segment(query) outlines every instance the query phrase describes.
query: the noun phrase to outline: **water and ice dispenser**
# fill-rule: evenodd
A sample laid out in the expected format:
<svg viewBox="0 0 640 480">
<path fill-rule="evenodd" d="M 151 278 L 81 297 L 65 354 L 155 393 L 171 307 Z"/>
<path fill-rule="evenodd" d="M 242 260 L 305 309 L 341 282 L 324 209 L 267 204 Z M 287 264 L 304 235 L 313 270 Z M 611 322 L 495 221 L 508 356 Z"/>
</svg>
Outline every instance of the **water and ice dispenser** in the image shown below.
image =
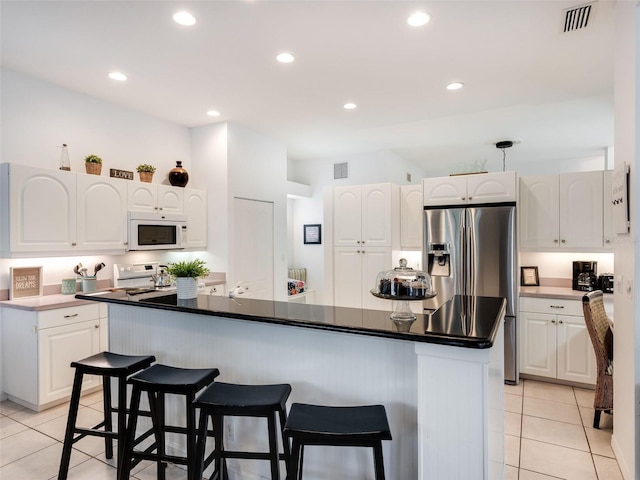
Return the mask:
<svg viewBox="0 0 640 480">
<path fill-rule="evenodd" d="M 450 276 L 451 270 L 451 249 L 449 243 L 428 243 L 427 254 L 427 260 L 428 264 L 427 271 L 431 276 L 443 276 L 447 277 Z"/>
</svg>

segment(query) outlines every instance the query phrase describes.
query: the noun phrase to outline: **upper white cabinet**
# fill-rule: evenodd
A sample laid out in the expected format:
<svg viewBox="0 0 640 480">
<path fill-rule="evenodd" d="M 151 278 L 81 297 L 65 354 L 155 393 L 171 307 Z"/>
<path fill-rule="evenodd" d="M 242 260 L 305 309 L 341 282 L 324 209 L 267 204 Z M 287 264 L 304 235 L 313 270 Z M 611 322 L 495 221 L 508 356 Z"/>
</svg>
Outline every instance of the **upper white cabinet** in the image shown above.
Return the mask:
<svg viewBox="0 0 640 480">
<path fill-rule="evenodd" d="M 475 174 L 423 179 L 424 206 L 465 205 L 474 204 L 510 202 L 516 201 L 516 172 L 496 172 L 498 173 Z"/>
<path fill-rule="evenodd" d="M 187 216 L 187 235 L 186 248 L 203 248 L 207 246 L 208 225 L 207 220 L 207 198 L 206 191 L 189 188 L 184 188 L 184 211 Z"/>
<path fill-rule="evenodd" d="M 130 211 L 151 212 L 159 212 L 173 214 L 184 214 L 184 188 L 141 182 L 130 182 L 128 186 L 128 208 Z"/>
<path fill-rule="evenodd" d="M 2 228 L 0 243 L 3 257 L 15 253 L 19 255 L 29 253 L 71 252 L 75 250 L 76 242 L 76 175 L 66 171 L 41 169 L 34 167 L 12 164 L 1 164 L 2 197 L 0 214 L 2 225 L 9 228 Z"/>
<path fill-rule="evenodd" d="M 520 246 L 527 248 L 601 248 L 603 244 L 603 171 L 553 175 L 521 177 L 519 210 L 520 216 Z"/>
<path fill-rule="evenodd" d="M 78 249 L 94 251 L 115 250 L 125 251 L 127 239 L 127 180 L 91 175 L 77 175 L 77 192 L 79 200 L 77 207 L 77 243 Z"/>
<path fill-rule="evenodd" d="M 334 246 L 391 246 L 393 238 L 393 217 L 398 215 L 398 187 L 391 184 L 375 184 L 370 185 L 339 187 L 334 188 Z"/>
<path fill-rule="evenodd" d="M 401 228 L 400 237 L 400 244 L 403 249 L 421 249 L 423 241 L 423 220 L 424 214 L 422 185 L 402 185 L 400 188 L 400 214 L 401 218 L 400 223 Z"/>
</svg>

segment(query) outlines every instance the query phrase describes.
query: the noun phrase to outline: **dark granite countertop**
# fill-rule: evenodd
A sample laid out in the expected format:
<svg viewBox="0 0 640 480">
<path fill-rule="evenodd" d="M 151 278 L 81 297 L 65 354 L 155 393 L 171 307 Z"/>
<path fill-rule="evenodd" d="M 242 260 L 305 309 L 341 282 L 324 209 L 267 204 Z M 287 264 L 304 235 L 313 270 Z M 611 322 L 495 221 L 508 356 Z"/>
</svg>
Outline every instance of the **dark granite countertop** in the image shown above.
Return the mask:
<svg viewBox="0 0 640 480">
<path fill-rule="evenodd" d="M 409 332 L 398 332 L 389 317 L 390 312 L 339 307 L 225 297 L 212 295 L 200 295 L 194 300 L 178 300 L 176 294 L 161 293 L 141 296 L 129 296 L 122 292 L 99 292 L 92 294 L 78 294 L 75 298 L 131 306 L 197 314 L 215 317 L 221 317 L 275 324 L 397 339 L 418 342 L 434 343 L 469 348 L 491 348 L 507 303 L 503 298 L 462 296 L 456 295 L 430 316 L 418 315 Z"/>
</svg>

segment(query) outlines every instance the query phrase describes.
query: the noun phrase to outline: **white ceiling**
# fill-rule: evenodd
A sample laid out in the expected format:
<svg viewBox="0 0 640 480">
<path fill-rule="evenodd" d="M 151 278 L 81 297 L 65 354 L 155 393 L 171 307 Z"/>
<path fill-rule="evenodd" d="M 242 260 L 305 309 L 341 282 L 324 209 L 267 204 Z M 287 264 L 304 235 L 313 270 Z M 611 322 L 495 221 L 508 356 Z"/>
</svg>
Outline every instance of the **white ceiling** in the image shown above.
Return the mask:
<svg viewBox="0 0 640 480">
<path fill-rule="evenodd" d="M 522 140 L 506 153 L 512 163 L 594 156 L 613 143 L 613 46 L 614 2 L 599 0 L 587 29 L 562 34 L 563 9 L 586 3 L 578 1 L 372 1 L 146 1 L 0 1 L 1 66 L 190 127 L 221 121 L 237 122 L 286 142 L 290 158 L 295 160 L 382 150 L 390 150 L 429 169 L 433 162 L 453 163 L 503 159 L 493 142 L 504 139 Z M 432 20 L 421 28 L 409 27 L 405 18 L 418 8 L 430 12 Z M 174 24 L 172 14 L 184 8 L 198 18 L 195 27 Z M 274 57 L 283 50 L 295 54 L 295 63 L 280 65 Z M 128 82 L 117 83 L 106 77 L 113 69 L 127 74 Z M 453 80 L 464 82 L 466 88 L 453 92 L 444 89 Z M 341 106 L 350 100 L 358 104 L 357 110 L 346 111 Z M 204 113 L 213 108 L 223 114 L 215 120 Z"/>
</svg>

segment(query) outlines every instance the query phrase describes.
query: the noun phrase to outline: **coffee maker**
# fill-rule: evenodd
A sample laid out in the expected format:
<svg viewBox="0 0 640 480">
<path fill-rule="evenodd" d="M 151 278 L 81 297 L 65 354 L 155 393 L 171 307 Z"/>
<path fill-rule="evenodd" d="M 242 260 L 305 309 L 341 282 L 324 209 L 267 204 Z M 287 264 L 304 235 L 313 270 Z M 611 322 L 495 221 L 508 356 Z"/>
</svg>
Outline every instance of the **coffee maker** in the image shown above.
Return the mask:
<svg viewBox="0 0 640 480">
<path fill-rule="evenodd" d="M 576 290 L 583 291 L 591 291 L 597 288 L 597 261 L 574 261 L 573 265 L 572 289 Z"/>
</svg>

